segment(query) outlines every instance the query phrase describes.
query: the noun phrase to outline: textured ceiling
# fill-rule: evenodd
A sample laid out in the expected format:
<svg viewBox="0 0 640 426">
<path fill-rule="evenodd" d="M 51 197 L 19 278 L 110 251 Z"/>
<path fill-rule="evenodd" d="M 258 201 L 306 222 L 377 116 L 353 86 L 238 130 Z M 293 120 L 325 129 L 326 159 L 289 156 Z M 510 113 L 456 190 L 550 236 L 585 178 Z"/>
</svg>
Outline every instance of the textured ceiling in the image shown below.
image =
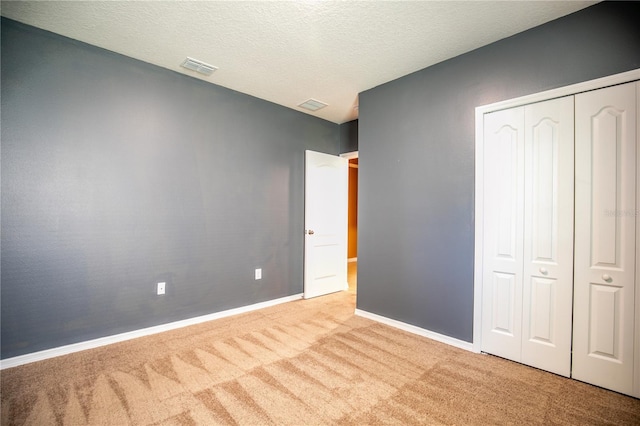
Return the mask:
<svg viewBox="0 0 640 426">
<path fill-rule="evenodd" d="M 311 114 L 336 123 L 342 123 L 357 118 L 358 93 L 426 67 L 589 6 L 594 1 L 403 1 L 397 2 L 369 1 L 307 1 L 69 1 L 65 2 L 45 1 L 2 1 L 0 8 L 3 16 L 244 93 L 305 112 L 297 105 L 311 97 L 330 105 Z M 180 67 L 187 55 L 220 68 L 207 78 Z"/>
</svg>

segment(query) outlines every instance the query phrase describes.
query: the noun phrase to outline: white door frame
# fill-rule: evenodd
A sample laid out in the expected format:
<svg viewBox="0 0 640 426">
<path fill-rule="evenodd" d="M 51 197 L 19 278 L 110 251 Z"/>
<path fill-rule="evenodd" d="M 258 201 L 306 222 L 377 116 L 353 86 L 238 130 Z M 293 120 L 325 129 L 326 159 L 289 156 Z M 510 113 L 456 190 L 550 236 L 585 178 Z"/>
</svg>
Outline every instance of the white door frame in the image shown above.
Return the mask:
<svg viewBox="0 0 640 426">
<path fill-rule="evenodd" d="M 474 294 L 473 351 L 479 353 L 481 351 L 482 297 L 483 229 L 481 225 L 483 221 L 483 203 L 484 191 L 483 187 L 484 173 L 483 156 L 478 154 L 484 152 L 484 114 L 500 110 L 552 99 L 633 81 L 640 80 L 640 69 L 630 71 L 547 91 L 477 107 L 475 111 L 476 144 L 475 149 L 475 222 Z M 636 368 L 636 383 L 640 382 L 640 368 Z M 636 347 L 640 347 L 640 333 L 636 333 L 637 338 Z M 640 296 L 636 298 L 638 307 L 640 305 Z M 640 319 L 635 322 L 640 325 Z M 640 279 L 637 275 L 636 280 Z"/>
<path fill-rule="evenodd" d="M 635 341 L 634 352 L 635 356 L 634 375 L 634 388 L 633 392 L 636 397 L 640 399 L 640 286 L 637 285 L 640 280 L 640 214 L 637 213 L 640 211 L 640 151 L 637 147 L 637 154 L 636 177 L 637 181 L 636 186 L 637 193 L 636 198 L 636 269 L 635 278 L 636 288 L 635 294 L 636 298 L 635 305 Z M 636 122 L 636 137 L 640 139 L 640 105 L 637 105 L 636 110 L 637 115 Z M 640 84 L 637 83 L 636 102 L 640 104 Z"/>
<path fill-rule="evenodd" d="M 359 158 L 359 151 L 351 151 L 353 152 L 344 153 L 339 155 L 339 156 L 348 160 L 356 158 Z M 303 295 L 304 293 L 304 286 L 305 284 L 303 282 Z M 303 259 L 303 264 L 305 261 L 305 259 Z"/>
<path fill-rule="evenodd" d="M 351 152 L 340 154 L 340 158 L 341 157 L 348 159 L 348 160 L 358 158 L 359 156 L 359 151 L 353 151 Z"/>
</svg>

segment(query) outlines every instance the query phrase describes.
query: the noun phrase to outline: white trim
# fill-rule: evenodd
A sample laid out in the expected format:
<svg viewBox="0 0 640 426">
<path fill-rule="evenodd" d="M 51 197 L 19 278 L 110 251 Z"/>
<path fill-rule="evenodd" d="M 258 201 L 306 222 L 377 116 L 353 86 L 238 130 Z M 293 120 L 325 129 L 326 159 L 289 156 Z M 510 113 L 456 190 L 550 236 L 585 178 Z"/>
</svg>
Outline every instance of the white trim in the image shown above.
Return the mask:
<svg viewBox="0 0 640 426">
<path fill-rule="evenodd" d="M 382 323 L 389 326 L 396 328 L 418 335 L 465 350 L 475 352 L 472 343 L 464 341 L 428 330 L 409 324 L 372 313 L 358 309 L 355 310 L 355 315 Z"/>
<path fill-rule="evenodd" d="M 476 143 L 475 148 L 475 231 L 474 282 L 473 352 L 480 352 L 482 335 L 481 336 L 482 283 L 483 236 L 482 232 L 483 214 L 483 185 L 484 171 L 482 158 L 483 146 L 484 124 L 483 116 L 487 113 L 566 96 L 603 88 L 609 86 L 626 83 L 640 79 L 640 68 L 626 72 L 563 87 L 482 106 L 476 107 L 475 114 Z"/>
<path fill-rule="evenodd" d="M 236 308 L 178 321 L 133 331 L 77 343 L 41 351 L 6 359 L 0 361 L 0 370 L 14 367 L 34 362 L 82 351 L 159 333 L 202 323 L 231 316 L 249 312 L 292 301 L 299 300 L 302 298 L 302 293 L 293 295 Z"/>
<path fill-rule="evenodd" d="M 358 158 L 359 154 L 359 152 L 357 151 L 353 151 L 351 152 L 340 154 L 340 157 L 348 159 L 353 159 Z"/>
<path fill-rule="evenodd" d="M 473 348 L 474 352 L 480 352 L 481 348 L 481 339 L 482 313 L 481 309 L 482 301 L 482 276 L 483 254 L 483 203 L 484 162 L 481 153 L 484 153 L 484 110 L 476 108 L 475 126 L 476 130 L 475 138 L 476 142 L 475 147 L 475 192 L 474 196 L 475 200 L 475 218 L 474 227 L 475 231 L 474 242 L 474 279 Z"/>
<path fill-rule="evenodd" d="M 548 100 L 561 97 L 599 89 L 606 87 L 630 82 L 636 80 L 640 80 L 640 68 L 626 72 L 596 79 L 546 91 L 494 103 L 482 106 L 476 107 L 476 117 L 479 110 L 483 114 L 495 111 Z"/>
<path fill-rule="evenodd" d="M 636 177 L 637 175 L 636 186 L 636 272 L 634 284 L 635 284 L 635 334 L 635 344 L 634 355 L 635 359 L 634 372 L 634 379 L 633 396 L 640 399 L 640 214 L 637 214 L 640 208 L 640 149 L 636 148 L 636 153 L 637 157 L 636 162 Z M 636 143 L 640 138 L 640 83 L 636 83 Z"/>
<path fill-rule="evenodd" d="M 357 259 L 357 257 L 352 257 L 354 258 L 349 258 L 347 259 L 348 263 L 357 262 L 358 257 Z"/>
</svg>

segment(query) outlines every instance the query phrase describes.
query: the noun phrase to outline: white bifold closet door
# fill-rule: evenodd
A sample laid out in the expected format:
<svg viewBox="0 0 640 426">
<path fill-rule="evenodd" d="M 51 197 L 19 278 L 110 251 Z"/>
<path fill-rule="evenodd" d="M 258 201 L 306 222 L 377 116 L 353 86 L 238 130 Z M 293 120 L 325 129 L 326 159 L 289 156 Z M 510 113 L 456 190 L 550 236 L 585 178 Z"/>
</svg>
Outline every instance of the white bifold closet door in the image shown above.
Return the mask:
<svg viewBox="0 0 640 426">
<path fill-rule="evenodd" d="M 522 276 L 524 271 L 523 260 L 524 199 L 521 195 L 524 184 L 524 107 L 490 113 L 484 115 L 484 168 L 483 257 L 482 346 L 483 351 L 520 362 L 521 354 L 522 326 Z"/>
<path fill-rule="evenodd" d="M 573 96 L 490 113 L 484 115 L 484 169 L 482 338 L 481 350 L 490 353 L 569 377 L 571 365 L 571 336 L 573 261 L 573 237 L 574 113 Z"/>
<path fill-rule="evenodd" d="M 632 394 L 634 375 L 634 309 L 636 222 L 636 83 L 630 83 L 576 95 L 576 190 L 575 259 L 573 357 L 573 378 L 627 394 Z"/>
</svg>

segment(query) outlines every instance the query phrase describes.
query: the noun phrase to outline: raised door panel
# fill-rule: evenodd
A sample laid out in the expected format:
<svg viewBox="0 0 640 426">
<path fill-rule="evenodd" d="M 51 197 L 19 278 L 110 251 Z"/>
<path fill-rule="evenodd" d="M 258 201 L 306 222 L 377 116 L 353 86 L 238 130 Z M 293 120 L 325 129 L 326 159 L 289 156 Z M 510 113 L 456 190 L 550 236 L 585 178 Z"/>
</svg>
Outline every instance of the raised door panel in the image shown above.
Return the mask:
<svg viewBox="0 0 640 426">
<path fill-rule="evenodd" d="M 484 168 L 483 257 L 482 351 L 519 361 L 521 353 L 522 279 L 522 248 L 523 202 L 522 191 L 524 172 L 524 139 L 523 128 L 524 122 L 523 107 L 484 115 Z"/>
<path fill-rule="evenodd" d="M 634 359 L 635 251 L 636 201 L 636 93 L 635 82 L 576 95 L 576 206 L 573 358 L 572 377 L 603 387 L 627 394 L 633 393 Z"/>
<path fill-rule="evenodd" d="M 571 96 L 525 106 L 525 173 L 524 196 L 524 261 L 523 284 L 523 324 L 522 363 L 569 377 L 571 365 L 571 331 L 573 284 L 573 225 L 574 131 L 574 100 Z"/>
</svg>

